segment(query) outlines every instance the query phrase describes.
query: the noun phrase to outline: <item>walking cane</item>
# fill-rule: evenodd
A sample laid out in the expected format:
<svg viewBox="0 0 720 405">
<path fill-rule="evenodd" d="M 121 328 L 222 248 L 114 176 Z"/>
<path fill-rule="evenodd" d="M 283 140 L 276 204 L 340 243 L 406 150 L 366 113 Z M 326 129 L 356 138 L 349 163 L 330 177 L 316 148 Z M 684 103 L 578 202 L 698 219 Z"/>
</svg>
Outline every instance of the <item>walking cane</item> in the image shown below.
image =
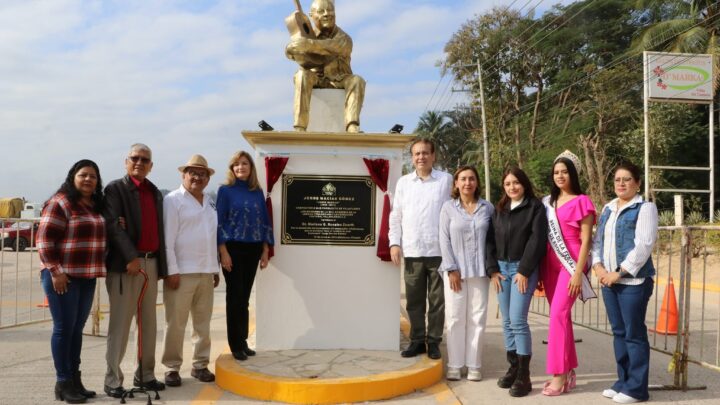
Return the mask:
<svg viewBox="0 0 720 405">
<path fill-rule="evenodd" d="M 138 330 L 137 334 L 138 344 L 138 360 L 140 373 L 139 377 L 140 387 L 134 387 L 131 389 L 124 392 L 119 403 L 124 404 L 126 403 L 125 397 L 134 398 L 134 393 L 142 393 L 147 395 L 147 405 L 152 405 L 152 402 L 150 392 L 155 392 L 155 399 L 158 400 L 160 399 L 159 393 L 155 390 L 151 389 L 147 389 L 144 385 L 143 378 L 142 359 L 143 355 L 142 334 L 142 304 L 148 283 L 148 275 L 143 269 L 139 269 L 144 278 L 144 282 L 137 304 L 137 324 Z"/>
</svg>

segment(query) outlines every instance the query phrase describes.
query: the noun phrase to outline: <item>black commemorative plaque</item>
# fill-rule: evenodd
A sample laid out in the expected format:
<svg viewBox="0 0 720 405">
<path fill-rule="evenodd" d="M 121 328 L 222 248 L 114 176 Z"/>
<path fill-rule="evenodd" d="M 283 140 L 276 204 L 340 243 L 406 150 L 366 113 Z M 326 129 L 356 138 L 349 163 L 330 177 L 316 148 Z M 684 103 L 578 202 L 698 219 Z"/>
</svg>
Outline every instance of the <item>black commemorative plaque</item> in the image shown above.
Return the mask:
<svg viewBox="0 0 720 405">
<path fill-rule="evenodd" d="M 281 244 L 326 245 L 375 246 L 375 185 L 369 176 L 349 176 L 299 175 L 287 174 L 282 177 L 283 191 L 281 237 Z"/>
</svg>

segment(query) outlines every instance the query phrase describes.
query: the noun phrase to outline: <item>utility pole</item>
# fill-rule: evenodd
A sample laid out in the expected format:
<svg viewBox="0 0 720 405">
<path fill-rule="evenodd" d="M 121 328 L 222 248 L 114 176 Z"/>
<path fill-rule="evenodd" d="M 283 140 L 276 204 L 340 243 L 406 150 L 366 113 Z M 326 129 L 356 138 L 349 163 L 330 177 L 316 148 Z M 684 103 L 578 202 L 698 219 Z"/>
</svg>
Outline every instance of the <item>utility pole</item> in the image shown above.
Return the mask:
<svg viewBox="0 0 720 405">
<path fill-rule="evenodd" d="M 482 121 L 483 141 L 484 163 L 485 191 L 485 199 L 490 202 L 490 186 L 489 163 L 489 152 L 487 131 L 483 84 L 481 67 L 479 57 L 477 61 L 478 78 L 480 94 L 481 113 Z"/>
<path fill-rule="evenodd" d="M 489 151 L 485 108 L 484 91 L 480 59 L 479 56 L 476 60 L 476 64 L 478 76 L 478 81 L 480 93 L 481 115 L 482 121 L 483 143 L 484 173 L 485 197 L 486 201 L 490 201 L 490 185 L 489 162 Z M 460 65 L 460 67 L 467 68 L 475 66 L 469 63 L 468 65 Z M 469 92 L 470 90 L 456 90 L 458 91 L 465 91 Z M 454 88 L 453 91 L 456 91 Z"/>
</svg>

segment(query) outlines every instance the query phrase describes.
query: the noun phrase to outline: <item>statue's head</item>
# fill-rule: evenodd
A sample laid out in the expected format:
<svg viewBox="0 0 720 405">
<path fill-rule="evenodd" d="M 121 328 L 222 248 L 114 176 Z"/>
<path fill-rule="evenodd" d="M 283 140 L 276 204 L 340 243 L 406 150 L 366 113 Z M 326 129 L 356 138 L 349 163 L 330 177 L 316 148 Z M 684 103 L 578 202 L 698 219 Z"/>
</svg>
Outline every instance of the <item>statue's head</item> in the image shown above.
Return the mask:
<svg viewBox="0 0 720 405">
<path fill-rule="evenodd" d="M 333 0 L 314 0 L 310 8 L 309 14 L 315 26 L 322 31 L 331 30 L 335 27 L 335 8 Z"/>
</svg>

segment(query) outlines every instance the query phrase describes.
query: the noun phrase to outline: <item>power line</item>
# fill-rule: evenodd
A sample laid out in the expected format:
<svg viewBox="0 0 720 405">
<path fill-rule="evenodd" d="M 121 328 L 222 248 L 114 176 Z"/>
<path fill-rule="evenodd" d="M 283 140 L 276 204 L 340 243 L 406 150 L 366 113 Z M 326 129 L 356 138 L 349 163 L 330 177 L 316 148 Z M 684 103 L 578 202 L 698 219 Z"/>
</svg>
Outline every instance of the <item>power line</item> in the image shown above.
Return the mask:
<svg viewBox="0 0 720 405">
<path fill-rule="evenodd" d="M 607 65 L 599 68 L 594 72 L 585 76 L 566 86 L 558 90 L 555 90 L 543 96 L 541 103 L 547 99 L 564 91 L 582 82 L 587 81 L 603 71 L 611 69 L 633 58 L 640 56 L 643 51 L 641 50 L 637 50 L 623 55 L 612 61 Z M 663 39 L 651 45 L 653 48 L 661 43 L 667 42 L 687 32 L 704 23 L 703 21 L 699 21 L 699 22 L 676 34 L 672 37 Z M 530 108 L 534 107 L 535 102 L 531 102 L 520 107 L 516 114 L 521 114 L 530 110 Z M 711 18 L 719 18 L 715 16 Z"/>
<path fill-rule="evenodd" d="M 509 48 L 509 44 L 506 45 L 500 49 L 491 57 L 487 59 L 485 63 L 490 63 L 487 61 L 493 61 L 495 57 L 496 57 L 504 50 Z M 522 32 L 515 37 L 519 38 L 526 32 L 536 25 L 540 20 L 536 20 L 528 27 Z M 530 13 L 535 11 L 535 9 L 545 0 L 540 0 L 533 8 L 529 10 L 525 17 L 526 19 L 530 14 Z M 484 63 L 481 67 L 482 70 L 486 67 Z M 518 12 L 519 15 L 522 9 L 522 7 Z M 548 26 L 541 28 L 541 30 L 547 27 Z M 509 9 L 504 10 L 507 12 Z"/>
<path fill-rule="evenodd" d="M 433 93 L 427 103 L 424 112 L 430 111 L 429 107 L 432 101 L 435 96 L 437 89 L 444 78 L 442 76 L 438 81 L 438 82 Z M 505 8 L 505 12 L 506 12 L 519 0 L 514 0 Z M 521 8 L 521 10 L 531 2 L 533 0 L 528 0 L 526 4 Z M 438 111 L 437 107 L 439 106 L 439 102 L 437 102 L 435 108 L 432 110 L 437 111 Z M 444 91 L 443 93 L 440 97 L 440 99 L 444 98 Z M 540 2 L 544 1 L 545 0 L 540 0 Z"/>
<path fill-rule="evenodd" d="M 635 51 L 619 57 L 605 66 L 600 68 L 594 72 L 579 79 L 564 88 L 547 93 L 541 99 L 540 103 L 545 103 L 552 97 L 563 92 L 568 89 L 592 78 L 603 71 L 619 65 L 639 55 L 641 51 Z M 658 44 L 668 42 L 703 23 L 708 21 L 700 21 L 687 29 L 672 36 L 659 39 Z M 535 102 L 525 104 L 521 107 L 518 112 L 514 112 L 503 122 L 506 124 L 512 119 L 518 115 L 528 111 L 530 107 L 534 107 Z M 644 83 L 644 79 L 639 82 L 629 84 L 626 90 L 618 96 L 615 100 L 623 97 L 629 93 L 636 90 L 637 86 Z M 537 116 L 544 117 L 551 112 L 560 116 L 571 108 L 571 105 L 558 110 L 548 111 Z M 559 121 L 557 125 L 553 125 L 548 129 L 544 131 L 550 132 L 565 125 L 565 122 Z M 587 115 L 600 107 L 598 106 L 583 110 L 583 115 Z M 582 9 L 574 14 L 571 18 L 575 17 L 589 5 L 587 5 Z M 677 62 L 674 66 L 683 63 L 687 58 Z M 552 31 L 544 36 L 543 39 L 550 35 Z M 594 125 L 588 127 L 585 129 L 591 129 Z M 554 31 L 561 27 L 556 27 Z M 449 97 L 446 103 L 450 101 Z M 542 121 L 538 118 L 538 122 Z"/>
<path fill-rule="evenodd" d="M 554 28 L 543 37 L 532 44 L 525 47 L 524 52 L 521 45 L 518 46 L 521 58 L 523 54 L 526 54 L 545 39 L 558 30 L 574 18 L 591 6 L 595 0 L 588 0 L 587 4 L 584 6 L 574 14 L 565 20 L 560 24 Z M 569 7 L 564 13 L 559 15 L 549 23 L 542 28 L 526 40 L 529 42 L 538 34 L 561 18 L 565 16 L 570 9 Z M 487 75 L 492 75 L 500 71 L 499 61 L 495 61 L 495 63 L 491 68 Z M 519 35 L 516 40 L 520 40 Z M 509 50 L 509 45 L 505 47 Z"/>
<path fill-rule="evenodd" d="M 681 55 L 676 55 L 666 64 L 659 65 L 667 70 L 680 65 L 691 58 L 693 56 Z M 626 90 L 611 100 L 613 102 L 622 99 L 631 92 L 635 91 L 635 87 L 645 83 L 645 78 L 639 82 L 635 82 Z M 544 130 L 545 133 L 552 133 L 556 130 L 560 129 L 567 123 L 558 121 L 558 123 Z M 583 115 L 589 115 L 599 109 L 601 107 L 596 105 L 597 106 L 592 106 L 583 110 Z M 596 121 L 591 124 L 576 130 L 578 132 L 582 132 L 590 130 L 596 125 Z M 688 89 L 677 94 L 680 95 L 692 90 Z M 655 78 L 649 76 L 647 80 L 649 82 Z M 641 107 L 636 107 L 636 113 L 643 108 Z M 720 111 L 720 107 L 718 107 L 712 111 Z M 509 119 L 502 122 L 506 125 L 509 121 Z M 471 131 L 476 129 L 475 128 L 467 130 Z M 567 110 L 567 106 L 562 109 Z M 674 63 L 675 59 L 680 59 L 675 62 Z M 460 150 L 458 149 L 455 153 L 456 153 Z"/>
<path fill-rule="evenodd" d="M 591 79 L 603 71 L 605 71 L 617 66 L 631 59 L 640 55 L 642 51 L 635 51 L 635 52 L 621 56 L 604 67 L 601 67 L 593 73 L 589 74 L 558 90 L 554 90 L 548 93 L 544 94 L 540 100 L 541 105 L 542 104 L 546 103 L 550 98 L 562 93 L 567 90 L 581 83 Z M 534 108 L 536 101 L 533 101 L 521 106 L 520 108 L 505 119 L 505 123 L 506 123 L 518 116 L 529 111 Z M 679 32 L 672 37 L 662 39 L 661 42 L 667 42 L 685 33 L 703 23 L 703 21 L 700 21 L 683 31 Z M 639 83 L 631 83 L 627 86 L 632 87 L 643 83 L 642 79 Z M 678 64 L 683 62 L 688 59 L 686 58 L 678 63 Z M 558 109 L 553 112 L 557 113 Z M 542 113 L 539 117 L 543 117 Z M 571 107 L 565 107 L 568 109 Z"/>
</svg>

